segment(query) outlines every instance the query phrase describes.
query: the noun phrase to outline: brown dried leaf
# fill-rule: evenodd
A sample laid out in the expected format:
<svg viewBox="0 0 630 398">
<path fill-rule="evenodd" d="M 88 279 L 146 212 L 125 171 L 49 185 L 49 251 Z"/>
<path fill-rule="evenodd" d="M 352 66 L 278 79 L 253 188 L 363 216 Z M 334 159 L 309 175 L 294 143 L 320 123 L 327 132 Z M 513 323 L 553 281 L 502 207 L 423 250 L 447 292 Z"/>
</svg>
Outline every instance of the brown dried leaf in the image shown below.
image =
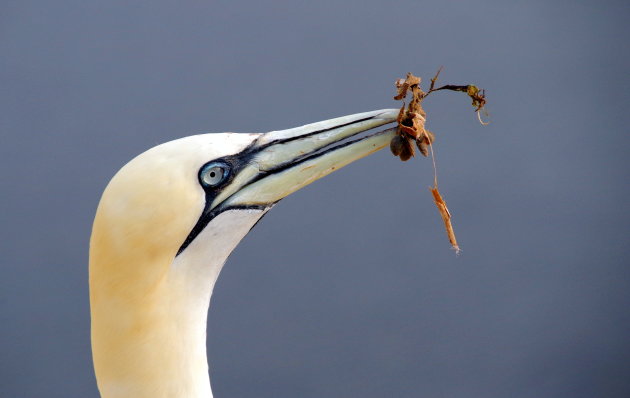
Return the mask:
<svg viewBox="0 0 630 398">
<path fill-rule="evenodd" d="M 445 202 L 441 196 L 436 185 L 436 187 L 430 188 L 432 194 L 437 208 L 443 220 L 448 237 L 451 244 L 453 248 L 458 255 L 461 250 L 458 245 L 452 225 L 451 220 L 451 215 Z"/>
<path fill-rule="evenodd" d="M 421 136 L 416 140 L 416 144 L 423 156 L 427 157 L 429 152 L 429 146 L 433 143 L 435 139 L 435 135 L 431 131 L 424 129 Z"/>
<path fill-rule="evenodd" d="M 397 89 L 397 95 L 393 98 L 396 100 L 400 100 L 406 97 L 408 90 L 413 90 L 414 88 L 419 86 L 421 79 L 417 77 L 410 73 L 408 73 L 406 79 L 400 79 L 396 80 L 395 84 Z"/>
<path fill-rule="evenodd" d="M 398 157 L 402 153 L 404 142 L 404 138 L 398 135 L 395 135 L 390 142 L 390 149 L 393 155 Z"/>
<path fill-rule="evenodd" d="M 427 143 L 423 140 L 416 140 L 416 144 L 419 150 L 423 156 L 427 157 L 429 152 Z"/>
<path fill-rule="evenodd" d="M 399 128 L 399 132 L 408 137 L 413 139 L 417 139 L 421 134 L 413 124 L 413 120 L 406 119 L 400 124 Z M 410 125 L 405 125 L 407 124 L 412 124 Z"/>
<path fill-rule="evenodd" d="M 399 113 L 397 117 L 397 123 L 400 125 L 405 117 L 406 112 L 405 111 L 405 103 L 404 100 L 400 110 L 399 109 Z"/>
<path fill-rule="evenodd" d="M 422 137 L 426 135 L 424 126 L 426 118 L 426 113 L 422 108 L 421 103 L 426 94 L 421 90 L 420 85 L 421 79 L 408 72 L 406 79 L 400 79 L 396 81 L 397 94 L 394 98 L 398 100 L 404 100 L 408 92 L 411 91 L 412 97 L 408 107 L 403 103 L 397 118 L 398 126 L 397 135 L 407 139 L 417 141 L 418 147 L 423 154 L 428 153 L 426 146 L 418 142 Z M 403 151 L 399 154 L 402 161 L 404 161 L 415 155 L 415 150 L 412 142 L 408 142 L 404 147 Z M 399 142 L 392 144 L 397 147 Z"/>
<path fill-rule="evenodd" d="M 477 88 L 477 87 L 473 85 L 469 85 L 467 89 L 467 93 L 472 100 L 472 105 L 476 108 L 474 112 L 478 112 L 483 109 L 486 103 L 485 94 L 485 90 L 481 90 Z"/>
<path fill-rule="evenodd" d="M 397 79 L 395 83 L 397 90 L 397 95 L 393 97 L 396 100 L 400 100 L 406 97 L 409 86 L 405 79 Z"/>
<path fill-rule="evenodd" d="M 430 131 L 426 129 L 424 131 L 424 135 L 422 138 L 422 140 L 426 142 L 428 144 L 432 144 L 435 140 L 435 134 Z"/>
<path fill-rule="evenodd" d="M 406 79 L 406 83 L 411 87 L 413 88 L 413 86 L 419 86 L 420 82 L 421 82 L 421 78 L 418 77 L 409 72 L 407 75 Z"/>
<path fill-rule="evenodd" d="M 408 160 L 415 155 L 415 150 L 413 145 L 412 140 L 404 138 L 403 137 L 403 141 L 402 150 L 399 156 L 402 161 L 406 161 Z"/>
</svg>

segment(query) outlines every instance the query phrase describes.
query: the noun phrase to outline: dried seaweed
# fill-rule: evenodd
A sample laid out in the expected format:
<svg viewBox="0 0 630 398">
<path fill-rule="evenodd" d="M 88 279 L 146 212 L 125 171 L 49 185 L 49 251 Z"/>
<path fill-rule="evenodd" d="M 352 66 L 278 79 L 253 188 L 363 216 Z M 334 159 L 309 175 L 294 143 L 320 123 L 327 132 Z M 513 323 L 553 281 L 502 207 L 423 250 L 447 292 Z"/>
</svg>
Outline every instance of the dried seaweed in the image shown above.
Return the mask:
<svg viewBox="0 0 630 398">
<path fill-rule="evenodd" d="M 436 164 L 433 149 L 433 144 L 435 140 L 435 135 L 425 127 L 426 121 L 426 113 L 422 107 L 422 101 L 434 91 L 445 90 L 465 92 L 471 99 L 480 123 L 485 124 L 481 119 L 480 114 L 486 104 L 485 90 L 480 89 L 473 85 L 445 85 L 435 89 L 435 85 L 442 70 L 441 67 L 430 81 L 429 91 L 425 92 L 421 89 L 421 78 L 408 73 L 406 79 L 399 79 L 395 82 L 397 93 L 394 99 L 403 101 L 397 120 L 398 124 L 396 135 L 392 139 L 390 143 L 391 152 L 405 162 L 415 155 L 414 142 L 421 154 L 426 157 L 430 152 L 432 156 L 434 172 L 434 186 L 430 188 L 436 206 L 443 220 L 450 243 L 458 255 L 460 251 L 451 222 L 451 214 L 438 189 Z M 404 103 L 409 91 L 412 95 L 408 106 Z"/>
<path fill-rule="evenodd" d="M 435 204 L 436 205 L 444 223 L 446 232 L 452 247 L 456 252 L 456 254 L 459 254 L 461 250 L 458 245 L 451 221 L 451 215 L 446 204 L 438 190 L 437 187 L 430 187 L 430 190 L 433 196 Z"/>
</svg>

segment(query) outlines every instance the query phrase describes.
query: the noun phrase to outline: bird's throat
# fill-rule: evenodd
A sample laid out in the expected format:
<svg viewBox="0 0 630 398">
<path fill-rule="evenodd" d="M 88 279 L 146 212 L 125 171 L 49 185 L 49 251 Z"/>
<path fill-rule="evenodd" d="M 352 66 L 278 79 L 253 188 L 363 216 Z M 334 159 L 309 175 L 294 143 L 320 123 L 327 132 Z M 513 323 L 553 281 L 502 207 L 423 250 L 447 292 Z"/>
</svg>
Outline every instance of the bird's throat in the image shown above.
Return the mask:
<svg viewBox="0 0 630 398">
<path fill-rule="evenodd" d="M 152 293 L 146 296 L 144 301 L 137 302 L 130 306 L 125 306 L 118 303 L 97 303 L 93 305 L 92 338 L 93 355 L 99 389 L 103 398 L 126 397 L 165 397 L 170 396 L 207 397 L 211 395 L 210 390 L 206 352 L 206 328 L 205 321 L 209 299 L 209 292 L 204 304 L 176 292 L 163 284 Z M 118 313 L 115 320 L 106 313 Z"/>
<path fill-rule="evenodd" d="M 206 321 L 210 300 L 215 283 L 226 259 L 239 242 L 263 215 L 265 211 L 237 210 L 227 212 L 216 217 L 188 248 L 165 266 L 156 258 L 152 264 L 127 264 L 131 267 L 155 267 L 157 275 L 150 284 L 136 283 L 104 277 L 104 273 L 120 264 L 107 264 L 107 258 L 90 257 L 90 287 L 92 322 L 92 340 L 93 356 L 98 385 L 103 398 L 136 397 L 170 397 L 207 398 L 212 396 L 208 372 L 208 362 L 206 354 Z"/>
</svg>

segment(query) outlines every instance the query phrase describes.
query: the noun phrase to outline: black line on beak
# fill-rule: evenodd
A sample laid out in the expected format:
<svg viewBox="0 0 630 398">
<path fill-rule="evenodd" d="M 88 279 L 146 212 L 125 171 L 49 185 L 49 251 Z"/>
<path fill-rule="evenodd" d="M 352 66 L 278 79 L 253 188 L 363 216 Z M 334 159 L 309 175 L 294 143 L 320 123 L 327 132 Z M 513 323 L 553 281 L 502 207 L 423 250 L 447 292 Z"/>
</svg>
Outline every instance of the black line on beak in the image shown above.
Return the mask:
<svg viewBox="0 0 630 398">
<path fill-rule="evenodd" d="M 182 253 L 216 216 L 227 210 L 266 210 L 277 202 L 259 205 L 228 206 L 224 207 L 220 204 L 213 209 L 209 208 L 222 189 L 229 185 L 237 174 L 254 159 L 257 153 L 271 146 L 287 143 L 297 140 L 306 138 L 335 129 L 374 119 L 372 116 L 333 126 L 328 128 L 317 130 L 301 135 L 272 141 L 263 145 L 258 144 L 260 136 L 238 154 L 212 160 L 214 162 L 225 162 L 231 166 L 231 176 L 227 183 L 221 186 L 221 190 L 204 187 L 205 197 L 205 204 L 202 213 L 197 222 L 178 250 L 176 256 Z M 313 152 L 302 155 L 279 165 L 270 170 L 262 171 L 240 189 L 242 189 L 272 174 L 278 173 L 309 160 L 314 159 L 363 139 L 351 140 L 339 145 L 321 148 Z"/>
</svg>

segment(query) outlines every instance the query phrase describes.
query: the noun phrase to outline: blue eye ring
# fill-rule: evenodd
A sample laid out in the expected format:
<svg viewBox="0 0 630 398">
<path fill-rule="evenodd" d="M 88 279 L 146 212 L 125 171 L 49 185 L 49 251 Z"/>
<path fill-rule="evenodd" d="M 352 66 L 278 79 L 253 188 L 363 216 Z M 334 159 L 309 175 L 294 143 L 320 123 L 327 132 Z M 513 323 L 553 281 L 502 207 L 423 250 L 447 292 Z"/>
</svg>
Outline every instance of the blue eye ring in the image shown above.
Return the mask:
<svg viewBox="0 0 630 398">
<path fill-rule="evenodd" d="M 202 185 L 209 187 L 216 187 L 220 185 L 227 180 L 230 170 L 230 166 L 223 162 L 210 162 L 202 167 L 199 174 L 199 179 Z"/>
</svg>

